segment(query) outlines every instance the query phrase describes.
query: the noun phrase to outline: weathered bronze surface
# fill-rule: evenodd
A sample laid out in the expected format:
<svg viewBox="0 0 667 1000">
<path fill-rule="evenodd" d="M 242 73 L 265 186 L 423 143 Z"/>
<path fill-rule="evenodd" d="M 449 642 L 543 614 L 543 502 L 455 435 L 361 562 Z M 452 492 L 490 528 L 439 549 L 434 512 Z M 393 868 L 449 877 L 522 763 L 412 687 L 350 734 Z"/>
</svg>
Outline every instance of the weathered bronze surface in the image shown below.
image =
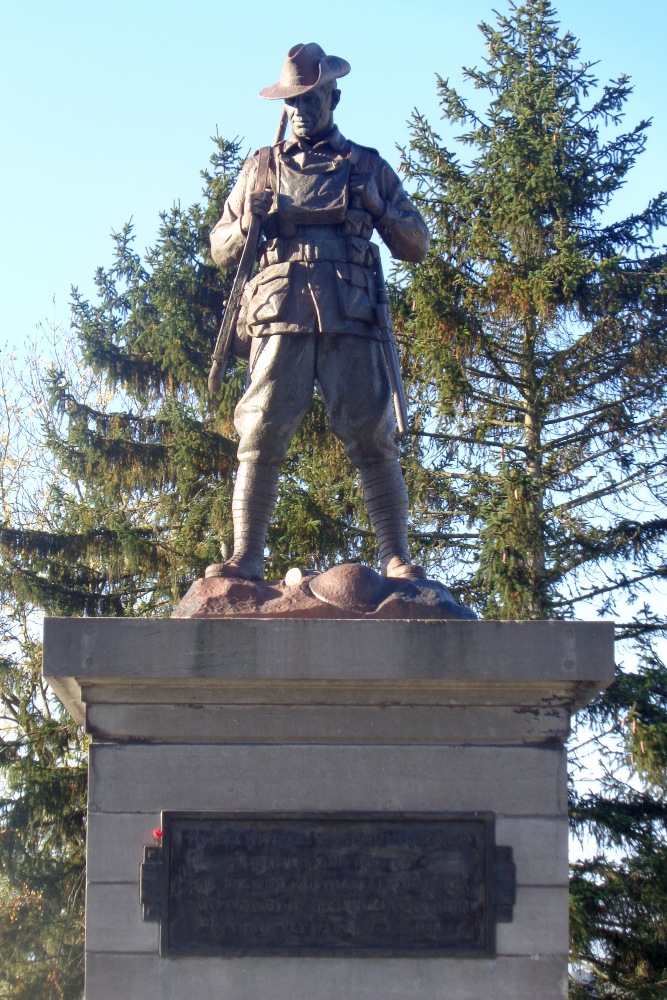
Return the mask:
<svg viewBox="0 0 667 1000">
<path fill-rule="evenodd" d="M 157 877 L 155 850 L 142 866 L 142 900 L 145 918 L 161 920 L 160 952 L 168 956 L 300 955 L 485 956 L 494 955 L 496 920 L 511 920 L 514 897 L 514 868 L 510 848 L 495 848 L 492 815 L 379 814 L 275 816 L 164 813 L 161 877 Z"/>
<path fill-rule="evenodd" d="M 417 208 L 410 201 L 396 173 L 377 151 L 345 138 L 333 121 L 341 96 L 336 82 L 351 70 L 345 59 L 327 54 L 315 43 L 293 45 L 287 55 L 279 82 L 261 91 L 263 98 L 284 101 L 290 134 L 248 158 L 211 234 L 211 253 L 220 267 L 239 266 L 213 359 L 209 385 L 213 391 L 220 385 L 232 339 L 235 353 L 249 357 L 249 383 L 235 410 L 234 423 L 239 435 L 239 464 L 232 501 L 234 549 L 230 557 L 207 568 L 207 576 L 262 581 L 268 528 L 277 498 L 280 469 L 293 436 L 311 406 L 314 386 L 318 386 L 334 434 L 341 440 L 360 477 L 367 511 L 378 540 L 379 559 L 386 577 L 422 579 L 425 571 L 411 562 L 407 533 L 408 499 L 395 440 L 396 414 L 400 431 L 406 429 L 408 419 L 378 246 L 370 241 L 375 231 L 395 258 L 416 264 L 426 258 L 430 234 Z"/>
</svg>

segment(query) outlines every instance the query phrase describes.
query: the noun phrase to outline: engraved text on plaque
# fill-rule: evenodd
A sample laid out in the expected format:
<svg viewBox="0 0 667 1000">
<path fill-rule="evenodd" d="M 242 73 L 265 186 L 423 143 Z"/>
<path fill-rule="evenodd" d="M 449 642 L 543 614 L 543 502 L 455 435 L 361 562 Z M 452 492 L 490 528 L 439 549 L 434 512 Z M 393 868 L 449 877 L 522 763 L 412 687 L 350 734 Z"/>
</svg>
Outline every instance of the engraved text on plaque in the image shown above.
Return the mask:
<svg viewBox="0 0 667 1000">
<path fill-rule="evenodd" d="M 494 848 L 493 819 L 490 815 L 370 814 L 251 815 L 163 813 L 163 848 L 144 864 L 144 881 L 152 886 L 145 904 L 154 906 L 150 916 L 161 920 L 161 954 L 184 955 L 296 954 L 301 955 L 430 955 L 465 954 L 471 957 L 493 955 L 495 921 L 511 917 L 513 866 L 508 848 Z"/>
</svg>

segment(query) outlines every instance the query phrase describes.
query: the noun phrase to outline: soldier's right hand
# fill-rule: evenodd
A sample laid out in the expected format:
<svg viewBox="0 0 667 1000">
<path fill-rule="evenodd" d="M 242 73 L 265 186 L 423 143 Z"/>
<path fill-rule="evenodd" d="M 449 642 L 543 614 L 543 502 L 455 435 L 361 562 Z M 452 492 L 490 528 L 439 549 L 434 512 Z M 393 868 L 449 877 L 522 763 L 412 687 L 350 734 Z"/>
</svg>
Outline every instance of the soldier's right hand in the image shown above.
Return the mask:
<svg viewBox="0 0 667 1000">
<path fill-rule="evenodd" d="M 246 210 L 243 215 L 241 222 L 241 227 L 245 234 L 249 230 L 252 216 L 257 216 L 262 222 L 266 217 L 270 210 L 273 197 L 272 191 L 268 190 L 261 192 L 251 192 L 246 201 Z"/>
</svg>

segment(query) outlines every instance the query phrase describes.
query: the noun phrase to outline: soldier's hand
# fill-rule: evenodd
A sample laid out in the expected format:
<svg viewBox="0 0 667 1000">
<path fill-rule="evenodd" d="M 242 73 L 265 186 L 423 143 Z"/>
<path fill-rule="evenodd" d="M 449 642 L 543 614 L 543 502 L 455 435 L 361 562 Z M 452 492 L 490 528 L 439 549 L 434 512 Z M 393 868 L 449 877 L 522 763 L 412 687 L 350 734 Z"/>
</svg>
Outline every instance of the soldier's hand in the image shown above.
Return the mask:
<svg viewBox="0 0 667 1000">
<path fill-rule="evenodd" d="M 359 196 L 366 211 L 370 213 L 374 220 L 379 219 L 384 213 L 386 209 L 386 204 L 380 195 L 374 175 L 371 173 L 353 170 L 351 175 L 350 186 L 351 192 Z"/>
<path fill-rule="evenodd" d="M 244 233 L 248 232 L 253 215 L 263 221 L 269 213 L 272 203 L 273 195 L 270 189 L 262 192 L 251 192 L 248 197 L 246 203 L 246 210 L 243 215 L 241 221 L 241 227 Z"/>
</svg>

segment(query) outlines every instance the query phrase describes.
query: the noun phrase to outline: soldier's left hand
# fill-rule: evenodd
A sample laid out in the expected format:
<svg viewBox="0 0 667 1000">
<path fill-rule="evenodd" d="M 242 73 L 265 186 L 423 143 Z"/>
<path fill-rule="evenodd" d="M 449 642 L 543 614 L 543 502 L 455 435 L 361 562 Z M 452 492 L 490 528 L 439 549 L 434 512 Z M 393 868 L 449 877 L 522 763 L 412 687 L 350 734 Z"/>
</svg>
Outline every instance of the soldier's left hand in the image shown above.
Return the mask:
<svg viewBox="0 0 667 1000">
<path fill-rule="evenodd" d="M 384 200 L 380 196 L 375 178 L 372 173 L 364 172 L 353 170 L 351 175 L 350 186 L 351 192 L 359 196 L 366 211 L 370 213 L 374 220 L 378 219 L 384 214 L 386 207 Z"/>
</svg>

